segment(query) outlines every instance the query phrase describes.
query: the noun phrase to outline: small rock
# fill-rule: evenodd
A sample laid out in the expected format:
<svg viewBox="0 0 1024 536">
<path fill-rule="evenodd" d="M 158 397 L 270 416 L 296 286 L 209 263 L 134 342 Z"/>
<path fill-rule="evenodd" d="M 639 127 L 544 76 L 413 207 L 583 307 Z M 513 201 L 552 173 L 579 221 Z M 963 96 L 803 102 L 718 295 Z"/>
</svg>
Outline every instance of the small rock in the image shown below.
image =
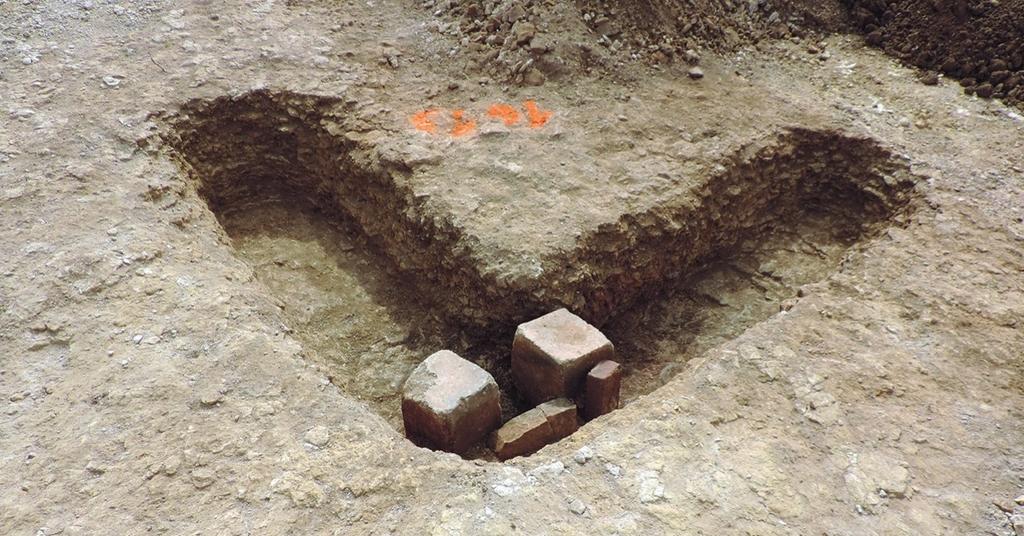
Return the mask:
<svg viewBox="0 0 1024 536">
<path fill-rule="evenodd" d="M 1024 505 L 1024 495 L 1021 495 L 1014 499 L 1014 503 L 1015 502 L 1019 505 Z"/>
<path fill-rule="evenodd" d="M 211 389 L 204 392 L 200 397 L 200 401 L 203 406 L 212 407 L 223 401 L 223 394 L 218 390 Z"/>
<path fill-rule="evenodd" d="M 215 473 L 209 468 L 202 467 L 194 469 L 191 473 L 191 479 L 193 486 L 197 489 L 203 489 L 212 485 L 215 480 Z"/>
<path fill-rule="evenodd" d="M 692 67 L 687 71 L 687 75 L 692 79 L 696 80 L 704 78 L 704 72 L 698 67 Z"/>
<path fill-rule="evenodd" d="M 618 477 L 621 476 L 621 467 L 617 465 L 609 463 L 606 463 L 605 466 L 606 471 L 614 477 Z"/>
<path fill-rule="evenodd" d="M 513 34 L 516 46 L 523 46 L 529 44 L 536 34 L 538 30 L 534 24 L 527 22 L 518 22 L 513 29 Z"/>
<path fill-rule="evenodd" d="M 526 16 L 526 12 L 523 6 L 520 3 L 516 2 L 511 4 L 512 5 L 504 15 L 505 20 L 510 23 L 514 23 Z"/>
<path fill-rule="evenodd" d="M 587 505 L 578 499 L 572 500 L 569 505 L 569 510 L 573 513 L 577 515 L 581 515 L 585 513 L 587 509 Z"/>
<path fill-rule="evenodd" d="M 177 473 L 182 463 L 182 458 L 177 455 L 172 455 L 163 461 L 160 468 L 160 472 L 166 476 L 172 476 Z"/>
<path fill-rule="evenodd" d="M 543 85 L 545 81 L 545 77 L 541 71 L 535 68 L 530 68 L 525 74 L 523 80 L 526 85 L 533 86 L 539 86 Z"/>
<path fill-rule="evenodd" d="M 119 77 L 111 75 L 107 75 L 102 78 L 103 85 L 109 88 L 113 88 L 117 87 L 121 83 L 122 79 Z"/>
<path fill-rule="evenodd" d="M 664 487 L 655 471 L 644 471 L 638 477 L 640 483 L 639 498 L 641 503 L 647 504 L 659 501 L 665 498 Z"/>
<path fill-rule="evenodd" d="M 589 446 L 584 446 L 579 449 L 574 455 L 573 457 L 576 462 L 581 465 L 586 464 L 589 460 L 593 458 L 594 454 L 593 450 Z"/>
<path fill-rule="evenodd" d="M 1020 514 L 1010 516 L 1010 521 L 1013 527 L 1016 536 L 1024 536 L 1024 515 Z"/>
<path fill-rule="evenodd" d="M 922 84 L 930 86 L 936 86 L 939 82 L 938 73 L 929 71 L 923 74 L 920 78 Z"/>
<path fill-rule="evenodd" d="M 88 472 L 98 475 L 102 474 L 106 472 L 106 468 L 102 466 L 94 460 L 90 460 L 85 467 Z"/>
<path fill-rule="evenodd" d="M 689 49 L 684 52 L 684 60 L 689 64 L 695 66 L 700 63 L 700 57 L 698 53 L 691 49 Z"/>
<path fill-rule="evenodd" d="M 330 440 L 330 435 L 328 430 L 325 426 L 317 425 L 306 432 L 304 436 L 305 442 L 319 448 L 326 446 Z"/>
<path fill-rule="evenodd" d="M 555 461 L 548 464 L 539 466 L 528 472 L 528 475 L 534 478 L 550 478 L 559 476 L 566 470 L 564 464 L 560 461 Z"/>
</svg>

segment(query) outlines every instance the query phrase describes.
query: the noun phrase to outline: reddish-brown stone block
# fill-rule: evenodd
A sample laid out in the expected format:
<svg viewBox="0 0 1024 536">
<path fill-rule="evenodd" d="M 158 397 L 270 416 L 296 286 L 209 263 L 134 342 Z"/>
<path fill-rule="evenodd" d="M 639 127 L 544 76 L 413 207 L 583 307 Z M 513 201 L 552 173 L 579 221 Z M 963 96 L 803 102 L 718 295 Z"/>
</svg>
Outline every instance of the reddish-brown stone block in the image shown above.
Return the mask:
<svg viewBox="0 0 1024 536">
<path fill-rule="evenodd" d="M 452 352 L 445 350 L 431 355 L 413 370 L 403 388 L 402 412 L 407 437 L 424 447 L 458 453 L 462 453 L 481 440 L 501 424 L 500 393 L 496 383 L 488 372 Z"/>
<path fill-rule="evenodd" d="M 514 337 L 512 352 L 512 372 L 517 388 L 530 402 L 539 403 L 561 397 L 573 398 L 580 392 L 585 374 L 598 362 L 614 358 L 614 348 L 611 342 L 596 328 L 565 309 L 560 309 L 519 326 Z"/>
<path fill-rule="evenodd" d="M 585 419 L 590 420 L 615 410 L 619 407 L 622 375 L 622 367 L 614 361 L 606 360 L 595 365 L 586 376 L 584 391 L 584 396 L 582 412 Z"/>
<path fill-rule="evenodd" d="M 537 408 L 543 412 L 551 429 L 551 433 L 547 443 L 555 442 L 570 435 L 576 431 L 579 427 L 577 406 L 567 399 L 561 398 L 540 404 Z"/>
<path fill-rule="evenodd" d="M 540 405 L 512 419 L 491 435 L 490 444 L 499 459 L 504 460 L 515 457 L 532 454 L 546 445 L 559 440 L 575 432 L 578 427 L 577 407 L 566 399 L 557 399 Z"/>
</svg>

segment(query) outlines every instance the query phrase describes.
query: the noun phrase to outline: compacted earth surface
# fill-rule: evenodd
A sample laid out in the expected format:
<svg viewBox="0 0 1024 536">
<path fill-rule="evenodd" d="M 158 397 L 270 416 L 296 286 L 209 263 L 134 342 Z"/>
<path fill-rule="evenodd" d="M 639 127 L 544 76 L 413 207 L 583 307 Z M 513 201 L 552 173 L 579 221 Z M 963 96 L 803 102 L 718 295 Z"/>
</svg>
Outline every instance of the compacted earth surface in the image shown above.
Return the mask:
<svg viewBox="0 0 1024 536">
<path fill-rule="evenodd" d="M 1024 129 L 1019 2 L 585 1 L 0 1 L 0 512 L 1 534 L 617 534 L 1024 535 Z M 447 348 L 487 369 L 499 385 L 504 422 L 529 409 L 510 377 L 510 349 L 516 325 L 563 306 L 598 327 L 613 342 L 624 371 L 621 407 L 532 455 L 500 462 L 483 444 L 459 456 L 418 447 L 405 438 L 400 405 L 404 378 L 430 354 Z"/>
</svg>

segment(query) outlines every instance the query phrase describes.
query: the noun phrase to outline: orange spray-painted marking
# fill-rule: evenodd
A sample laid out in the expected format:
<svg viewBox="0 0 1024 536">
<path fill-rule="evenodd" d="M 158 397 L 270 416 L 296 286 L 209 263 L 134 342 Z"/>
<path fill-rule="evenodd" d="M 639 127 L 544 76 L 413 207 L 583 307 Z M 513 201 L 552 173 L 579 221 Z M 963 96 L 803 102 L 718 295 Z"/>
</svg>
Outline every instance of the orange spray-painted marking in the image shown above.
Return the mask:
<svg viewBox="0 0 1024 536">
<path fill-rule="evenodd" d="M 541 127 L 547 123 L 553 115 L 553 111 L 542 111 L 537 105 L 535 101 L 529 100 L 523 103 L 524 108 L 525 107 L 531 128 L 537 128 Z"/>
<path fill-rule="evenodd" d="M 472 133 L 476 127 L 475 121 L 466 118 L 463 110 L 452 110 L 451 116 L 455 123 L 450 132 L 453 137 L 460 137 Z"/>
<path fill-rule="evenodd" d="M 489 108 L 488 113 L 489 116 L 502 120 L 506 126 L 512 126 L 518 123 L 520 119 L 520 113 L 513 107 L 506 104 L 494 104 Z"/>
<path fill-rule="evenodd" d="M 434 134 L 437 132 L 437 125 L 432 121 L 431 116 L 436 115 L 440 111 L 436 109 L 429 109 L 413 114 L 410 118 L 410 120 L 416 129 L 427 133 Z"/>
</svg>

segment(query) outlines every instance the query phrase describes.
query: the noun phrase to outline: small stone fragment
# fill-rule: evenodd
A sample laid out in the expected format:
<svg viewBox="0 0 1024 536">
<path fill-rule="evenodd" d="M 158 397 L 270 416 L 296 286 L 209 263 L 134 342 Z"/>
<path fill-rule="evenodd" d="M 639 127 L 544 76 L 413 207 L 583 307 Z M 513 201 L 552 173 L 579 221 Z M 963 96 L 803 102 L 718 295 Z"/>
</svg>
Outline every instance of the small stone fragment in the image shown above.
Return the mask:
<svg viewBox="0 0 1024 536">
<path fill-rule="evenodd" d="M 519 326 L 515 335 L 512 351 L 512 372 L 517 388 L 534 404 L 560 397 L 574 398 L 581 389 L 585 375 L 598 362 L 614 358 L 614 346 L 599 330 L 565 309 L 560 309 Z"/>
<path fill-rule="evenodd" d="M 177 455 L 172 455 L 162 462 L 160 469 L 160 472 L 167 476 L 172 476 L 176 474 L 182 463 L 181 457 Z"/>
<path fill-rule="evenodd" d="M 527 22 L 517 22 L 513 28 L 513 32 L 516 44 L 520 46 L 527 45 L 533 39 L 537 32 L 537 28 L 534 24 Z"/>
<path fill-rule="evenodd" d="M 501 424 L 500 393 L 497 385 L 492 376 L 481 368 L 450 351 L 444 350 L 431 355 L 414 369 L 406 381 L 403 390 L 402 412 L 406 435 L 416 443 L 424 447 L 458 453 L 464 452 Z"/>
<path fill-rule="evenodd" d="M 615 410 L 619 407 L 622 372 L 622 367 L 616 362 L 608 360 L 599 363 L 587 374 L 584 389 L 584 396 L 583 415 L 586 420 L 591 420 Z"/>
<path fill-rule="evenodd" d="M 694 66 L 700 64 L 700 57 L 698 53 L 692 49 L 687 49 L 684 53 L 684 58 L 687 63 Z"/>
<path fill-rule="evenodd" d="M 531 68 L 524 74 L 524 78 L 523 80 L 526 85 L 533 86 L 539 86 L 543 85 L 545 81 L 545 77 L 541 71 L 535 68 Z"/>
<path fill-rule="evenodd" d="M 576 462 L 581 465 L 586 464 L 589 460 L 593 458 L 594 454 L 593 450 L 589 446 L 584 446 L 579 449 L 574 455 L 573 457 Z"/>
<path fill-rule="evenodd" d="M 194 469 L 191 473 L 191 480 L 194 487 L 198 489 L 203 489 L 212 485 L 215 479 L 215 473 L 210 469 L 203 467 Z"/>
<path fill-rule="evenodd" d="M 304 438 L 305 442 L 319 448 L 326 446 L 330 440 L 330 435 L 328 430 L 325 426 L 317 425 L 312 428 L 305 433 Z"/>
<path fill-rule="evenodd" d="M 208 389 L 201 394 L 200 399 L 201 404 L 206 407 L 211 407 L 223 402 L 223 394 L 218 390 L 212 389 Z"/>
<path fill-rule="evenodd" d="M 569 507 L 570 511 L 577 515 L 581 515 L 585 513 L 588 507 L 579 499 L 574 499 L 576 500 L 571 501 Z"/>
<path fill-rule="evenodd" d="M 695 80 L 701 79 L 705 76 L 703 70 L 698 67 L 691 67 L 687 72 L 688 77 Z"/>
</svg>

